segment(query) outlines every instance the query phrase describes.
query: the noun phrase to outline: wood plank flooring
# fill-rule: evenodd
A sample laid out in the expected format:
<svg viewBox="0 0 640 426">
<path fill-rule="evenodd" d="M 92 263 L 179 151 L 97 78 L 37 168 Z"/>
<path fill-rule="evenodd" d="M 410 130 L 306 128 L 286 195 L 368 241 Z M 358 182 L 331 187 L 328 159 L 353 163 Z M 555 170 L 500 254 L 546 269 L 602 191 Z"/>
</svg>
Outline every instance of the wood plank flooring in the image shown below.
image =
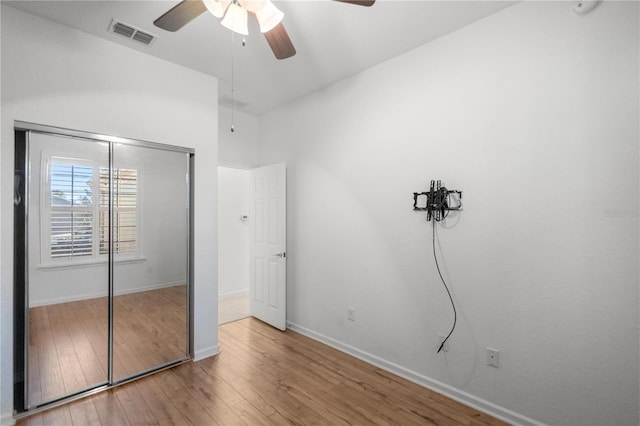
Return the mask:
<svg viewBox="0 0 640 426">
<path fill-rule="evenodd" d="M 106 297 L 30 308 L 29 361 L 29 400 L 31 405 L 37 405 L 75 391 L 84 389 L 94 384 L 106 381 L 107 357 L 107 302 Z"/>
<path fill-rule="evenodd" d="M 280 332 L 253 318 L 222 325 L 219 329 L 221 353 L 217 356 L 179 366 L 110 390 L 18 421 L 18 425 L 293 425 L 503 425 L 500 421 L 292 331 Z"/>
<path fill-rule="evenodd" d="M 153 290 L 117 296 L 114 299 L 114 379 L 127 377 L 146 369 L 182 358 L 187 354 L 187 292 L 186 285 L 177 285 Z"/>
<path fill-rule="evenodd" d="M 33 406 L 107 382 L 108 323 L 107 316 L 108 306 L 106 297 L 77 301 L 30 308 L 29 363 L 29 405 Z M 186 285 L 180 285 L 141 292 L 115 296 L 114 301 L 114 378 L 124 378 L 144 370 L 184 357 L 187 351 Z"/>
</svg>

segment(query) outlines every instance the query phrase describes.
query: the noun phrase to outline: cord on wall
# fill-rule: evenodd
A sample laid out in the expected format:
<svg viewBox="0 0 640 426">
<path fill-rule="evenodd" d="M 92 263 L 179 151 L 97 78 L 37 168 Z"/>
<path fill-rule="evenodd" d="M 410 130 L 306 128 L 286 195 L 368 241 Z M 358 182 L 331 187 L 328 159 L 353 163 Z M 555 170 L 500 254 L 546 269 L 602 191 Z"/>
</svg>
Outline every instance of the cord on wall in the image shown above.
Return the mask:
<svg viewBox="0 0 640 426">
<path fill-rule="evenodd" d="M 436 353 L 440 353 L 455 329 L 457 321 L 457 313 L 454 301 L 452 295 L 440 270 L 436 252 L 436 234 L 435 229 L 436 223 L 445 219 L 451 210 L 460 210 L 462 207 L 462 192 L 455 190 L 449 190 L 442 185 L 441 181 L 436 181 L 432 180 L 430 183 L 430 189 L 428 192 L 414 193 L 414 204 L 413 209 L 420 211 L 427 211 L 427 221 L 432 221 L 432 246 L 434 259 L 438 274 L 442 282 L 450 300 L 454 316 L 452 326 L 449 332 L 442 341 Z M 425 202 L 423 206 L 419 205 L 419 197 L 425 197 Z M 457 203 L 453 200 L 457 196 Z"/>
<path fill-rule="evenodd" d="M 436 254 L 435 243 L 436 240 L 435 235 L 435 219 L 432 222 L 432 243 L 434 259 L 437 269 L 440 278 L 449 297 L 452 306 L 454 317 L 453 324 L 450 331 L 447 335 L 442 341 L 440 346 L 437 351 L 437 353 L 440 353 L 445 345 L 445 344 L 452 334 L 455 329 L 457 321 L 457 313 L 455 305 L 450 291 L 444 279 L 440 270 Z"/>
</svg>

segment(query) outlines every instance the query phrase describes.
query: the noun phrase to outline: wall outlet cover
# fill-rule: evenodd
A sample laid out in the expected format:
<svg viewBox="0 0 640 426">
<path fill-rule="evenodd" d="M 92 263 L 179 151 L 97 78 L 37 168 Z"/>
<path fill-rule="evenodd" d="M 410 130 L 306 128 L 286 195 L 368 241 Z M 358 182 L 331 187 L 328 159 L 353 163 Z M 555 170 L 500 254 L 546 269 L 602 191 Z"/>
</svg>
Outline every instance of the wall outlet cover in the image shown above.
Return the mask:
<svg viewBox="0 0 640 426">
<path fill-rule="evenodd" d="M 497 368 L 499 368 L 499 350 L 498 350 L 494 348 L 486 347 L 487 353 L 487 365 Z"/>
<path fill-rule="evenodd" d="M 353 321 L 355 321 L 355 308 L 351 307 L 348 307 L 348 320 Z"/>
</svg>

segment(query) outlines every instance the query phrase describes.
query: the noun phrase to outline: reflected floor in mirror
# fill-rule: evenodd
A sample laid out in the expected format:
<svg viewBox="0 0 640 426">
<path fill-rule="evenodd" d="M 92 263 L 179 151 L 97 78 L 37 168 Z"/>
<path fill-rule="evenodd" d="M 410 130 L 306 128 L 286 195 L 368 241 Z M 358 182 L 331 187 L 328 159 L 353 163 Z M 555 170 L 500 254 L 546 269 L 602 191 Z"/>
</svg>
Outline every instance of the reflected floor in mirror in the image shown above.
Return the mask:
<svg viewBox="0 0 640 426">
<path fill-rule="evenodd" d="M 108 325 L 107 316 L 108 306 L 106 297 L 77 301 L 30 308 L 29 347 L 29 367 L 28 398 L 30 406 L 36 406 L 63 396 L 107 381 L 107 360 L 108 352 L 107 343 Z"/>
<path fill-rule="evenodd" d="M 185 285 L 180 285 L 114 297 L 114 379 L 117 380 L 166 363 L 185 357 L 187 353 L 187 291 Z"/>
<path fill-rule="evenodd" d="M 59 397 L 107 382 L 108 330 L 107 314 L 108 304 L 106 296 L 78 301 L 30 308 L 29 369 L 29 405 L 35 406 Z M 183 358 L 187 352 L 187 321 L 186 314 L 187 294 L 185 285 L 180 285 L 117 296 L 114 299 L 114 379 L 123 378 L 155 366 Z"/>
<path fill-rule="evenodd" d="M 239 296 L 223 298 L 219 300 L 218 310 L 219 316 L 219 325 L 239 320 L 250 316 L 249 305 L 249 295 L 241 295 Z"/>
</svg>

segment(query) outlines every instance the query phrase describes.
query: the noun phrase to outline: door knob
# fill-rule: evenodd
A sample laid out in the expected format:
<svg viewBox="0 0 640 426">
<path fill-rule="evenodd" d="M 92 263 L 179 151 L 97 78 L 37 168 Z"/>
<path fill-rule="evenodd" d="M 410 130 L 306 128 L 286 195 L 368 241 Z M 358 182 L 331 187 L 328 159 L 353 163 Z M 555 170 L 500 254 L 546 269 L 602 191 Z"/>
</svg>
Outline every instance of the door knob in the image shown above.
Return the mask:
<svg viewBox="0 0 640 426">
<path fill-rule="evenodd" d="M 286 252 L 282 252 L 278 253 L 272 255 L 276 257 L 286 258 Z"/>
</svg>

